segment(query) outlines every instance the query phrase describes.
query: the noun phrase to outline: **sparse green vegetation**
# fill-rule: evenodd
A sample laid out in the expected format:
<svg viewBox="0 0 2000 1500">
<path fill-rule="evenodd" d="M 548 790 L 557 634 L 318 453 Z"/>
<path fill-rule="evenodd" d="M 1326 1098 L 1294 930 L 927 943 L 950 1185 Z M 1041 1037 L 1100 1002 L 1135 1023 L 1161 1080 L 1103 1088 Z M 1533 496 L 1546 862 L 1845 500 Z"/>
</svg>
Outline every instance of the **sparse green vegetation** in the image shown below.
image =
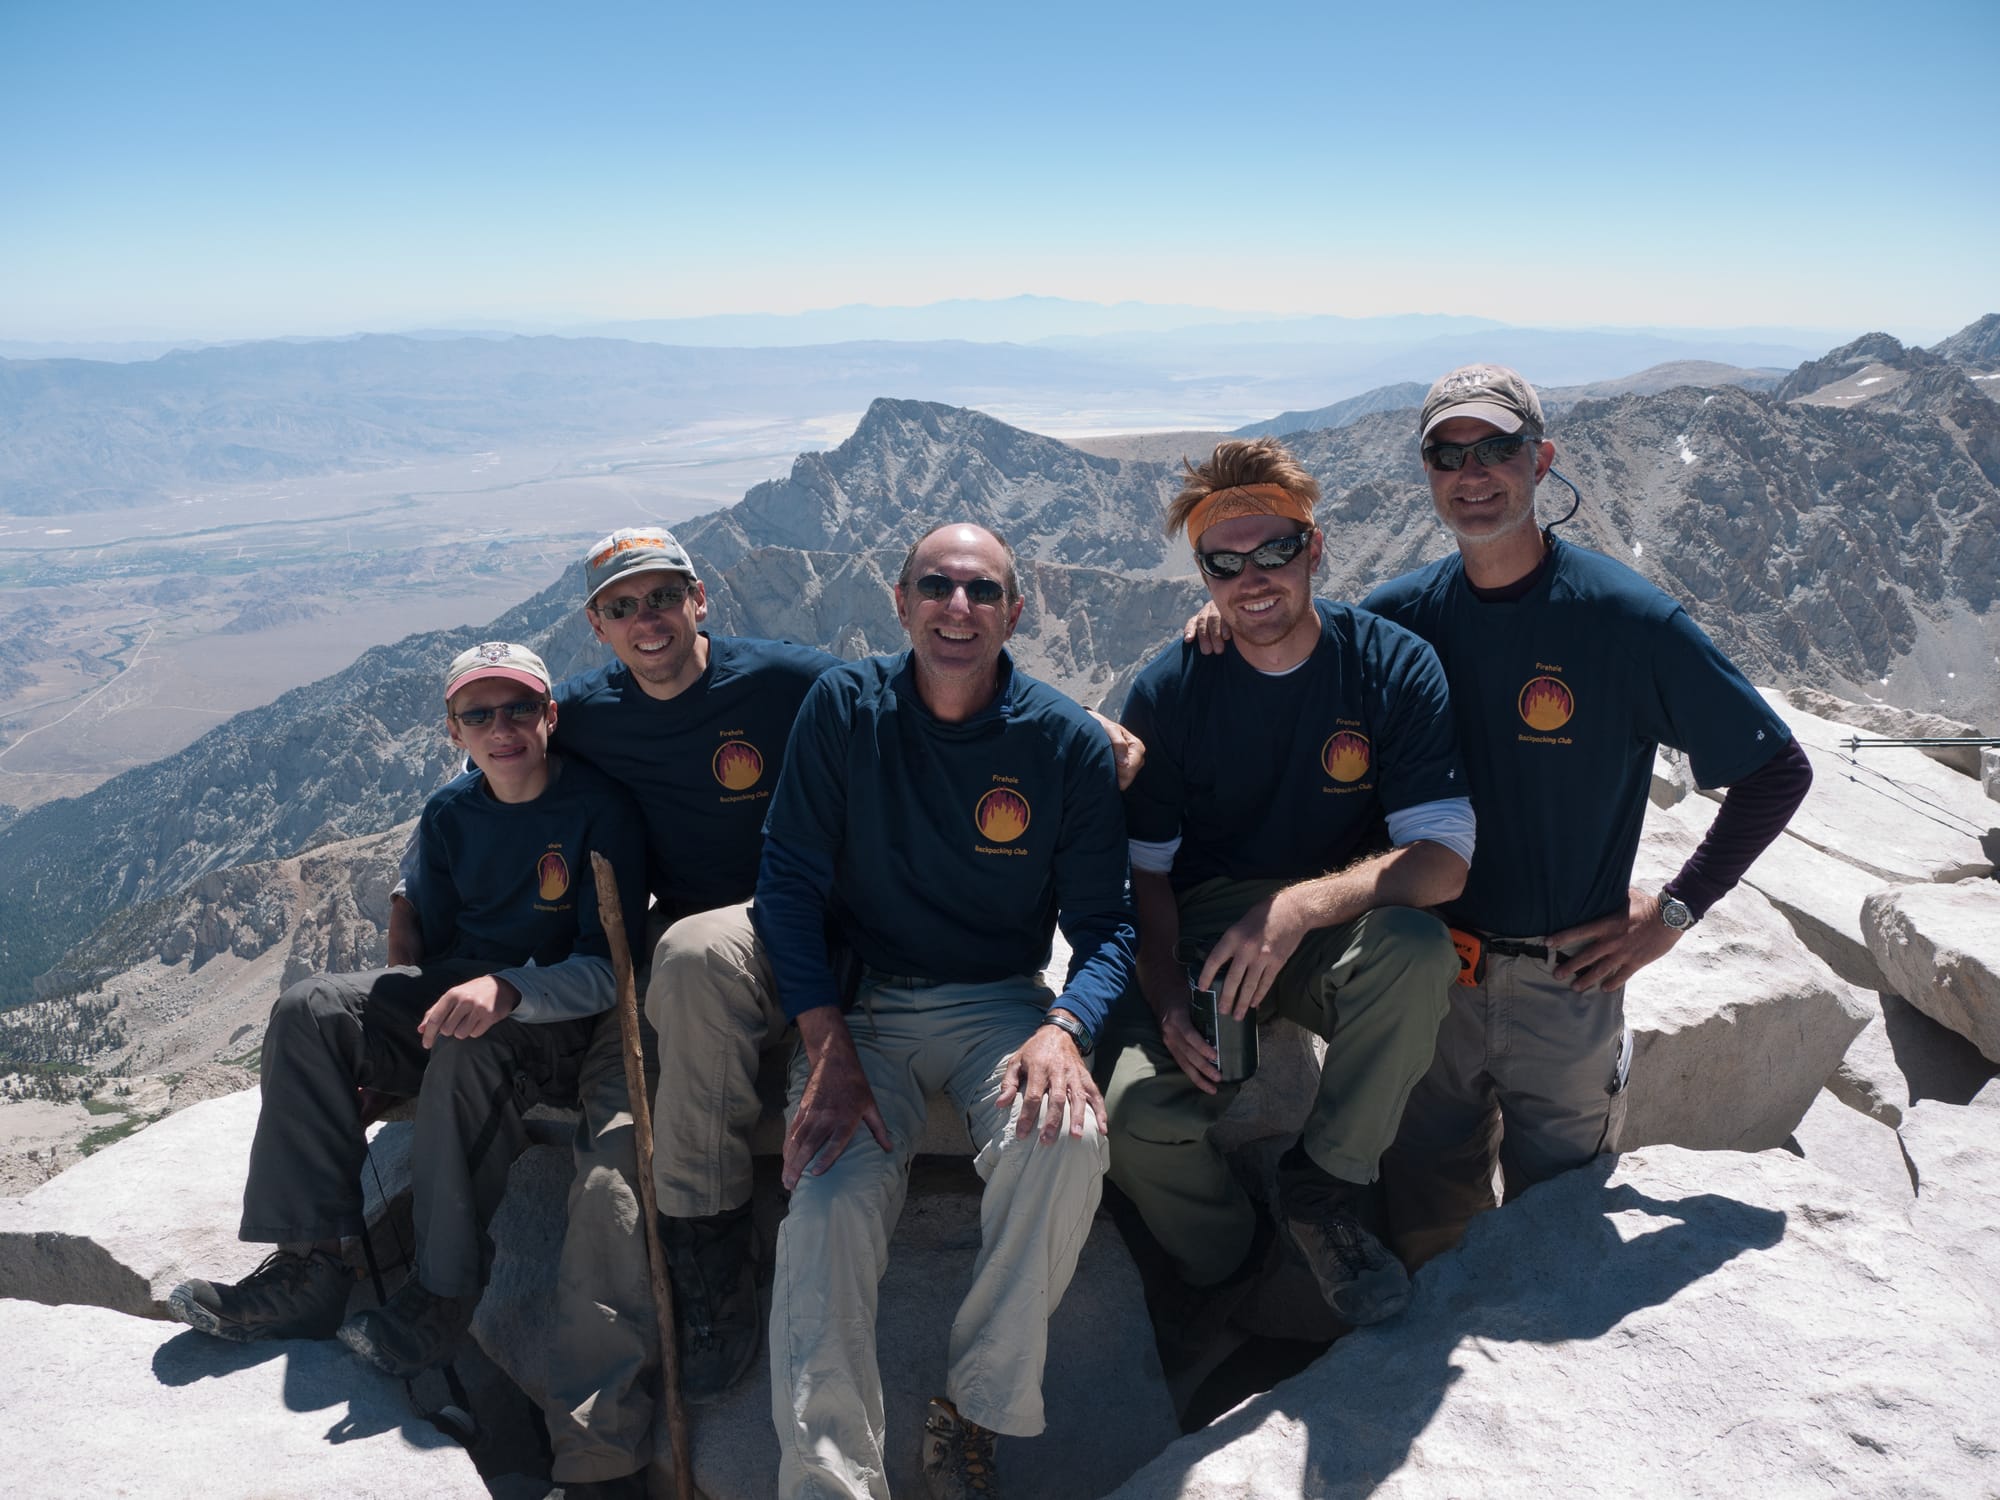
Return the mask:
<svg viewBox="0 0 2000 1500">
<path fill-rule="evenodd" d="M 81 1155 L 87 1156 L 132 1134 L 161 1117 L 157 1115 L 128 1115 L 115 1124 L 105 1126 L 91 1132 L 79 1142 L 78 1149 Z"/>
</svg>

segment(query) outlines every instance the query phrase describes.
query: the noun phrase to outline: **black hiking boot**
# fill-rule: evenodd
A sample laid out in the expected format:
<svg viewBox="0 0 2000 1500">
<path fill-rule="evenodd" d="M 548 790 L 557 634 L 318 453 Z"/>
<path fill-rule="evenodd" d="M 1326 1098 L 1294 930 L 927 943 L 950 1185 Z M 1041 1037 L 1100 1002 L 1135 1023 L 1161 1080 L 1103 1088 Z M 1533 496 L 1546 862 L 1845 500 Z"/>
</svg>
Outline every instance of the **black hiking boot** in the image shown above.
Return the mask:
<svg viewBox="0 0 2000 1500">
<path fill-rule="evenodd" d="M 661 1239 L 677 1316 L 680 1389 L 684 1400 L 702 1402 L 718 1398 L 744 1376 L 754 1361 L 760 1345 L 762 1324 L 756 1286 L 756 1234 L 749 1204 L 712 1216 L 678 1219 L 660 1215 Z"/>
<path fill-rule="evenodd" d="M 361 1310 L 338 1327 L 337 1338 L 366 1363 L 392 1377 L 408 1379 L 446 1362 L 469 1325 L 477 1299 L 444 1297 L 431 1292 L 412 1273 L 381 1307 Z"/>
<path fill-rule="evenodd" d="M 1277 1175 L 1280 1218 L 1334 1313 L 1355 1327 L 1380 1322 L 1401 1312 L 1410 1297 L 1410 1281 L 1401 1261 L 1384 1247 L 1374 1230 L 1374 1187 L 1338 1179 L 1313 1162 L 1299 1145 L 1292 1146 L 1280 1161 Z"/>
<path fill-rule="evenodd" d="M 928 1403 L 922 1453 L 922 1465 L 930 1500 L 996 1500 L 1000 1493 L 995 1459 L 996 1433 L 960 1416 L 951 1400 L 935 1397 Z"/>
<path fill-rule="evenodd" d="M 282 1248 L 272 1253 L 242 1280 L 234 1284 L 217 1284 L 196 1278 L 179 1284 L 169 1295 L 168 1306 L 174 1317 L 204 1334 L 236 1342 L 299 1338 L 329 1338 L 340 1326 L 355 1276 L 339 1258 L 319 1250 L 303 1254 Z"/>
</svg>

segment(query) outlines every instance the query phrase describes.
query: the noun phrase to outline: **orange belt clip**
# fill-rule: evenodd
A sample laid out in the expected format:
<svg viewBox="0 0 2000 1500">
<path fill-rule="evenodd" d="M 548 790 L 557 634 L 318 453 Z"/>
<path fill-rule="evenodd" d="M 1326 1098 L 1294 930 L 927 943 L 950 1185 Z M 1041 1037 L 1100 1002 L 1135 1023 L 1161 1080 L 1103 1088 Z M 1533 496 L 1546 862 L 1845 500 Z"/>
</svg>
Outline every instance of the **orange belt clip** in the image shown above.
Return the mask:
<svg viewBox="0 0 2000 1500">
<path fill-rule="evenodd" d="M 1460 968 L 1455 983 L 1467 987 L 1476 987 L 1483 977 L 1483 941 L 1478 935 L 1454 927 L 1449 929 L 1453 945 L 1459 958 Z"/>
</svg>

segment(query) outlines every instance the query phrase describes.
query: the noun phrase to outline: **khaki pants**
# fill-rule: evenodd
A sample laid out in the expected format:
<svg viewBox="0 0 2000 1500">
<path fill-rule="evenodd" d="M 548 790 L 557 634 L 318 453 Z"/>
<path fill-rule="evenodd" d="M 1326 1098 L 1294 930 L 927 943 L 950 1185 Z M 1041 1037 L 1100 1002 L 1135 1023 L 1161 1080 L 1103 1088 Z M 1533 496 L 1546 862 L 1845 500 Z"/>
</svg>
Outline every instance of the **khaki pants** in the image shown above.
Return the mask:
<svg viewBox="0 0 2000 1500">
<path fill-rule="evenodd" d="M 1043 1430 L 1042 1384 L 1049 1318 L 1066 1290 L 1101 1196 L 1107 1150 L 1097 1120 L 1087 1120 L 1080 1139 L 1063 1132 L 1051 1145 L 1013 1135 L 1021 1104 L 1004 1111 L 996 1103 L 1002 1065 L 1038 1027 L 1053 996 L 1026 976 L 993 984 L 904 985 L 877 976 L 865 981 L 847 1024 L 896 1149 L 884 1152 L 864 1128 L 822 1175 L 801 1178 L 779 1237 L 770 1334 L 773 1418 L 780 1444 L 780 1492 L 784 1497 L 889 1497 L 885 1475 L 883 1395 L 875 1348 L 877 1294 L 892 1231 L 903 1206 L 909 1163 L 925 1123 L 927 1093 L 943 1089 L 966 1114 L 982 1180 L 981 1245 L 971 1285 L 949 1331 L 946 1395 L 967 1419 L 1004 1434 L 1029 1437 Z M 803 1052 L 794 1062 L 791 1093 L 795 1109 L 810 1072 Z"/>
<path fill-rule="evenodd" d="M 1348 1182 L 1373 1182 L 1413 1086 L 1428 1068 L 1457 960 L 1446 927 L 1428 912 L 1383 907 L 1342 926 L 1312 931 L 1284 967 L 1260 1009 L 1261 1019 L 1286 1018 L 1326 1039 L 1328 1046 L 1319 1085 L 1302 1137 L 1306 1151 L 1319 1166 Z M 1122 1000 L 1101 1061 L 1112 1139 L 1111 1179 L 1133 1202 L 1186 1283 L 1204 1287 L 1226 1278 L 1243 1263 L 1254 1235 L 1257 1210 L 1207 1133 L 1237 1093 L 1232 1084 L 1206 1094 L 1191 1082 L 1161 1041 L 1158 1025 L 1135 984 Z M 1182 937 L 1210 942 L 1284 882 L 1217 879 L 1193 887 L 1179 901 Z"/>
<path fill-rule="evenodd" d="M 1535 1184 L 1615 1148 L 1624 1113 L 1630 1041 L 1623 1017 L 1622 990 L 1578 994 L 1551 973 L 1559 959 L 1488 956 L 1480 985 L 1451 987 L 1450 1009 L 1439 1031 L 1436 1060 L 1412 1093 L 1395 1142 L 1383 1165 L 1391 1245 L 1412 1269 L 1457 1243 L 1473 1216 L 1495 1206 L 1494 1169 L 1500 1167 L 1509 1199 Z"/>
<path fill-rule="evenodd" d="M 637 1183 L 637 1163 L 618 1016 L 614 1010 L 597 1018 L 578 1082 L 580 1114 L 573 1142 L 575 1170 L 568 1198 L 568 1219 L 558 1266 L 549 1362 L 547 1423 L 554 1453 L 553 1478 L 566 1482 L 610 1480 L 639 1471 L 650 1462 L 659 1377 L 659 1347 Z M 658 1066 L 650 1028 L 641 1025 L 649 1074 Z"/>
<path fill-rule="evenodd" d="M 661 1068 L 654 1106 L 654 1178 L 659 1211 L 670 1218 L 710 1216 L 748 1203 L 752 1188 L 751 1134 L 762 1109 L 756 1086 L 761 1054 L 784 1042 L 790 1027 L 778 1003 L 769 965 L 745 904 L 692 914 L 669 926 L 657 946 L 645 998 L 646 1014 L 659 1036 Z"/>
</svg>

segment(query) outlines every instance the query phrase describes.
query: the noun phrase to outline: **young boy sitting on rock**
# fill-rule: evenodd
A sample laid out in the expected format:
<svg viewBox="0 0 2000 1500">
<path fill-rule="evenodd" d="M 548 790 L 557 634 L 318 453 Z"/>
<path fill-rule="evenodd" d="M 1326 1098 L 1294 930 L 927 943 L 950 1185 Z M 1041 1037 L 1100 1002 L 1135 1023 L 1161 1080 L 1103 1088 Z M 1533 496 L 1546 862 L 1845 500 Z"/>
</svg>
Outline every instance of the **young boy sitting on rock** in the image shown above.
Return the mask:
<svg viewBox="0 0 2000 1500">
<path fill-rule="evenodd" d="M 376 1368 L 404 1377 L 444 1361 L 468 1324 L 491 1262 L 485 1230 L 504 1193 L 509 1167 L 526 1143 L 521 1112 L 541 1099 L 570 1102 L 594 1018 L 616 995 L 589 857 L 596 850 L 612 861 L 626 918 L 643 926 L 645 903 L 644 825 L 628 795 L 589 766 L 548 753 L 557 713 L 542 660 L 521 646 L 492 641 L 462 653 L 444 682 L 449 736 L 474 765 L 429 799 L 421 818 L 421 862 L 408 891 L 420 932 L 396 943 L 397 966 L 359 974 L 314 976 L 287 988 L 273 1010 L 261 1057 L 262 1108 L 252 1148 L 239 1237 L 279 1248 L 237 1284 L 188 1280 L 169 1296 L 173 1314 L 199 1331 L 232 1341 L 337 1337 Z M 359 1089 L 418 1099 L 411 1165 L 416 1243 L 413 1273 L 383 1306 L 344 1316 L 355 1278 L 340 1241 L 364 1233 L 361 1173 L 366 1151 Z"/>
</svg>

